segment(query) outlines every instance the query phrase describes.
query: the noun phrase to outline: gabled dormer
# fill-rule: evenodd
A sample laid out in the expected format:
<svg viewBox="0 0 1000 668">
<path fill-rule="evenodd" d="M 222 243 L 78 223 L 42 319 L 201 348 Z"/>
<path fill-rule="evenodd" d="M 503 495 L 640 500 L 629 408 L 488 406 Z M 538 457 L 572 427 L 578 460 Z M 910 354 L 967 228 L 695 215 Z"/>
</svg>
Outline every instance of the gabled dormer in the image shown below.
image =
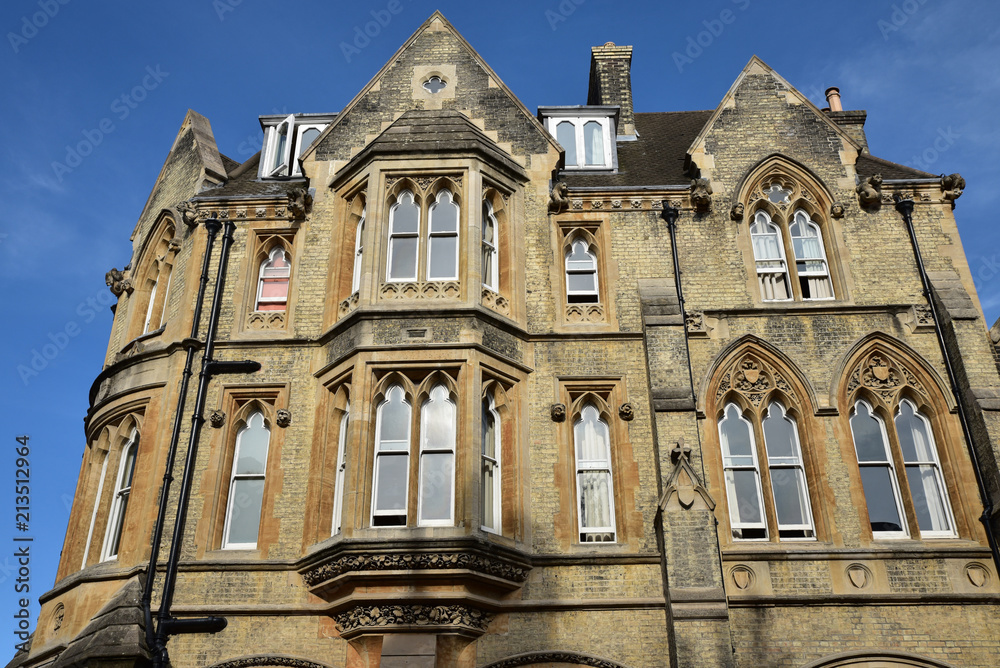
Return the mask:
<svg viewBox="0 0 1000 668">
<path fill-rule="evenodd" d="M 336 114 L 292 114 L 286 115 L 261 115 L 259 119 L 264 135 L 264 139 L 258 173 L 259 178 L 297 177 L 302 176 L 299 158 L 320 135 L 325 128 L 336 118 Z"/>
</svg>

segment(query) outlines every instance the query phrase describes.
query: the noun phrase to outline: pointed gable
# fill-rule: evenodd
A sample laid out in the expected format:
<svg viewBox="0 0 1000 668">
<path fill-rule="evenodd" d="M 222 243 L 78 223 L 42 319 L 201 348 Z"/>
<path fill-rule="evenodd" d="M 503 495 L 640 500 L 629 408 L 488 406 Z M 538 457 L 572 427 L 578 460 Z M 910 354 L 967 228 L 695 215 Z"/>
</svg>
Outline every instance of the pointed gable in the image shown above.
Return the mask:
<svg viewBox="0 0 1000 668">
<path fill-rule="evenodd" d="M 338 168 L 361 151 L 406 112 L 442 110 L 462 113 L 490 139 L 523 166 L 527 166 L 530 155 L 560 151 L 559 147 L 538 121 L 440 12 L 435 12 L 403 45 L 369 83 L 345 108 L 302 158 L 334 162 Z M 436 76 L 445 86 L 433 93 L 423 85 Z"/>
</svg>

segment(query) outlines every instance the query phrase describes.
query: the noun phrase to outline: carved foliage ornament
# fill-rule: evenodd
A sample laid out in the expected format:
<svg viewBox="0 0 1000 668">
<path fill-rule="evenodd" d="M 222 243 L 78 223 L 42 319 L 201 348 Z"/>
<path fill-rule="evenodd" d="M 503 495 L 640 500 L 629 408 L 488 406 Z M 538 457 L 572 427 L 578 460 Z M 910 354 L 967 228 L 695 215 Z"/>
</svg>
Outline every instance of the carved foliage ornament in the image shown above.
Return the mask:
<svg viewBox="0 0 1000 668">
<path fill-rule="evenodd" d="M 492 619 L 493 615 L 480 610 L 462 605 L 393 605 L 365 605 L 334 615 L 338 628 L 344 633 L 374 628 L 398 626 L 459 627 L 484 632 Z"/>
<path fill-rule="evenodd" d="M 716 399 L 721 400 L 727 391 L 734 390 L 746 397 L 754 407 L 759 407 L 765 396 L 771 389 L 776 388 L 793 398 L 795 394 L 790 384 L 778 371 L 752 354 L 746 354 L 730 367 L 723 376 L 717 391 Z"/>
<path fill-rule="evenodd" d="M 887 405 L 892 405 L 900 391 L 905 387 L 909 387 L 926 397 L 926 392 L 922 385 L 911 371 L 892 357 L 880 351 L 876 351 L 869 354 L 860 361 L 851 374 L 847 389 L 849 394 L 859 387 L 865 387 L 869 389 Z"/>
<path fill-rule="evenodd" d="M 326 665 L 302 659 L 277 655 L 255 655 L 257 656 L 242 657 L 225 661 L 220 663 L 215 664 L 210 668 L 248 668 L 280 666 L 286 668 L 327 668 Z"/>
<path fill-rule="evenodd" d="M 399 570 L 431 570 L 454 569 L 470 570 L 498 577 L 515 582 L 524 582 L 529 574 L 526 569 L 499 559 L 479 555 L 459 552 L 461 553 L 423 553 L 347 555 L 304 574 L 303 579 L 310 588 L 347 572 Z"/>
<path fill-rule="evenodd" d="M 503 659 L 487 665 L 485 668 L 517 668 L 523 666 L 532 666 L 552 664 L 564 664 L 584 666 L 592 668 L 626 668 L 621 664 L 601 658 L 570 651 L 540 651 L 521 654 Z"/>
</svg>

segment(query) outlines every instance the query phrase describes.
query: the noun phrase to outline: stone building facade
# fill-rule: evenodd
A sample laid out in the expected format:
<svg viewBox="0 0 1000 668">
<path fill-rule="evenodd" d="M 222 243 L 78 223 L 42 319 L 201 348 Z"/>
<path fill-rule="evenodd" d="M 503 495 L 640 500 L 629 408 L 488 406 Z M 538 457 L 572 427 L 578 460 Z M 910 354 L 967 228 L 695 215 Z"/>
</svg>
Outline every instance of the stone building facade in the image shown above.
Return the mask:
<svg viewBox="0 0 1000 668">
<path fill-rule="evenodd" d="M 177 634 L 167 643 L 172 666 L 305 668 L 587 666 L 603 668 L 689 666 L 996 666 L 1000 652 L 1000 585 L 990 543 L 1000 496 L 1000 372 L 952 214 L 964 184 L 871 156 L 861 111 L 817 107 L 755 56 L 714 111 L 638 113 L 632 106 L 631 46 L 594 46 L 587 105 L 526 108 L 442 15 L 435 13 L 340 113 L 262 117 L 263 152 L 241 165 L 218 152 L 208 120 L 189 111 L 133 233 L 134 253 L 126 269 L 107 275 L 118 301 L 104 369 L 93 385 L 82 468 L 55 587 L 45 595 L 33 640 L 10 666 L 149 665 L 152 650 L 141 599 L 186 354 L 205 347 L 189 338 L 211 219 L 235 225 L 214 352 L 216 360 L 258 360 L 259 372 L 211 377 L 171 609 L 175 618 L 225 616 L 229 626 L 218 634 Z M 192 385 L 178 435 L 177 479 L 186 453 L 195 393 Z M 219 253 L 211 255 L 200 337 L 204 337 Z M 152 614 L 159 606 L 168 539 L 161 550 Z M 164 534 L 172 532 L 179 488 L 173 483 Z"/>
</svg>

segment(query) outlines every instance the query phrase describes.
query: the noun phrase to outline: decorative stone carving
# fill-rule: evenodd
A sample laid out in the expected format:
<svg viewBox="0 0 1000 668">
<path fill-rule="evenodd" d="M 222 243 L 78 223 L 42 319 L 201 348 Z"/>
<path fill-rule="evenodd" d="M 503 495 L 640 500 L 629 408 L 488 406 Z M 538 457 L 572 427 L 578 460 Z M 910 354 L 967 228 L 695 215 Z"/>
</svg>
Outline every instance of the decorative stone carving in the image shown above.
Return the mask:
<svg viewBox="0 0 1000 668">
<path fill-rule="evenodd" d="M 175 208 L 181 216 L 181 222 L 189 227 L 194 227 L 198 222 L 198 212 L 196 206 L 189 200 L 178 203 Z"/>
<path fill-rule="evenodd" d="M 748 353 L 735 362 L 724 375 L 717 390 L 716 398 L 719 402 L 728 391 L 735 390 L 748 399 L 755 407 L 759 407 L 768 391 L 775 387 L 794 399 L 795 393 L 791 385 L 775 368 L 761 360 L 752 353 Z"/>
<path fill-rule="evenodd" d="M 303 579 L 308 587 L 313 587 L 348 572 L 435 570 L 455 569 L 469 570 L 519 583 L 526 581 L 528 576 L 528 569 L 501 559 L 463 552 L 451 553 L 433 552 L 435 553 L 402 553 L 345 555 L 332 562 L 303 574 Z"/>
<path fill-rule="evenodd" d="M 280 218 L 284 217 L 286 214 L 286 207 L 279 206 L 275 206 L 275 217 Z"/>
<path fill-rule="evenodd" d="M 573 210 L 582 210 L 583 208 L 583 200 L 572 200 L 572 204 L 571 205 Z"/>
<path fill-rule="evenodd" d="M 114 267 L 106 273 L 106 284 L 115 297 L 120 297 L 123 292 L 130 296 L 134 290 L 131 280 L 125 277 L 125 270 L 121 271 Z"/>
<path fill-rule="evenodd" d="M 864 589 L 870 585 L 874 580 L 872 573 L 868 567 L 858 563 L 854 563 L 847 566 L 846 573 L 851 584 L 857 589 Z"/>
<path fill-rule="evenodd" d="M 710 210 L 711 205 L 713 190 L 708 179 L 704 178 L 697 178 L 692 180 L 690 198 L 693 205 L 696 211 L 703 212 Z"/>
<path fill-rule="evenodd" d="M 613 209 L 621 209 L 622 207 L 622 200 L 618 199 L 613 199 L 611 203 Z"/>
<path fill-rule="evenodd" d="M 756 575 L 751 567 L 744 565 L 737 565 L 731 569 L 730 574 L 734 585 L 741 591 L 749 589 L 756 582 Z"/>
<path fill-rule="evenodd" d="M 944 200 L 955 202 L 962 194 L 966 185 L 964 178 L 959 173 L 955 173 L 950 175 L 941 174 L 941 187 L 944 192 Z"/>
<path fill-rule="evenodd" d="M 247 209 L 246 207 L 236 208 L 236 214 L 238 219 L 245 219 L 247 216 Z"/>
<path fill-rule="evenodd" d="M 221 410 L 214 410 L 210 415 L 209 419 L 210 425 L 214 428 L 220 428 L 224 426 L 226 421 L 226 413 Z"/>
<path fill-rule="evenodd" d="M 965 570 L 966 575 L 970 583 L 977 588 L 981 588 L 986 586 L 990 579 L 990 572 L 984 565 L 976 562 L 973 562 L 966 565 Z"/>
<path fill-rule="evenodd" d="M 569 205 L 568 190 L 568 185 L 564 182 L 556 182 L 550 192 L 550 198 L 548 208 L 549 212 L 558 214 L 567 209 Z"/>
<path fill-rule="evenodd" d="M 243 657 L 229 660 L 215 664 L 209 668 L 246 668 L 269 667 L 279 666 L 285 668 L 329 668 L 327 665 L 293 657 L 289 657 L 277 655 L 255 655 L 257 656 Z"/>
<path fill-rule="evenodd" d="M 603 304 L 567 304 L 565 313 L 566 321 L 573 324 L 582 323 L 593 323 L 602 322 L 605 320 Z"/>
<path fill-rule="evenodd" d="M 552 421 L 560 423 L 566 421 L 566 408 L 565 404 L 559 403 L 555 403 L 551 405 L 550 413 Z"/>
<path fill-rule="evenodd" d="M 275 421 L 278 427 L 283 428 L 287 428 L 292 423 L 292 415 L 290 410 L 286 409 L 278 409 L 276 412 L 276 417 Z"/>
<path fill-rule="evenodd" d="M 458 628 L 482 633 L 486 631 L 493 615 L 465 605 L 440 605 L 436 606 L 405 604 L 398 605 L 389 604 L 385 605 L 361 605 L 347 611 L 333 615 L 338 627 L 343 635 L 373 629 L 391 632 L 387 627 L 401 626 L 416 627 Z"/>
<path fill-rule="evenodd" d="M 708 327 L 703 313 L 698 311 L 685 311 L 685 323 L 687 332 L 692 335 L 708 335 Z"/>
<path fill-rule="evenodd" d="M 345 315 L 354 309 L 357 305 L 359 301 L 359 292 L 355 292 L 339 304 L 339 315 Z"/>
<path fill-rule="evenodd" d="M 259 206 L 255 208 L 255 218 L 262 218 L 266 217 L 266 206 Z"/>
<path fill-rule="evenodd" d="M 624 421 L 629 422 L 633 420 L 635 416 L 634 408 L 632 404 L 628 402 L 622 404 L 619 408 L 619 417 Z"/>
<path fill-rule="evenodd" d="M 59 631 L 63 624 L 65 613 L 65 607 L 63 603 L 59 603 L 56 608 L 53 614 L 53 631 Z"/>
<path fill-rule="evenodd" d="M 246 328 L 252 330 L 277 330 L 284 329 L 286 320 L 286 315 L 285 311 L 255 311 L 248 314 L 246 324 Z"/>
<path fill-rule="evenodd" d="M 858 195 L 859 203 L 863 208 L 876 208 L 882 204 L 882 181 L 883 179 L 881 174 L 874 174 L 857 185 L 856 191 Z"/>
<path fill-rule="evenodd" d="M 426 191 L 431 185 L 435 179 L 431 177 L 419 177 L 415 179 L 417 184 L 421 190 Z"/>
<path fill-rule="evenodd" d="M 664 512 L 680 512 L 694 509 L 697 502 L 697 510 L 712 510 L 715 506 L 715 502 L 701 482 L 690 461 L 691 448 L 685 444 L 683 438 L 679 438 L 671 452 L 671 457 L 674 467 L 667 481 L 664 492 L 659 502 L 659 509 Z"/>
<path fill-rule="evenodd" d="M 836 202 L 831 205 L 830 214 L 835 219 L 840 219 L 844 217 L 845 213 L 845 208 L 840 202 Z"/>
<path fill-rule="evenodd" d="M 745 211 L 745 207 L 743 203 L 738 202 L 732 206 L 730 213 L 730 217 L 732 221 L 739 222 L 744 219 Z"/>
<path fill-rule="evenodd" d="M 504 315 L 510 315 L 510 305 L 508 299 L 488 288 L 483 288 L 481 296 L 482 303 L 484 306 Z"/>
<path fill-rule="evenodd" d="M 230 213 L 228 208 L 224 209 L 221 209 L 218 213 L 218 218 L 221 220 L 225 220 L 229 219 Z"/>
<path fill-rule="evenodd" d="M 592 201 L 591 202 L 591 208 L 595 210 L 598 210 L 603 209 L 603 204 L 604 204 L 603 200 L 594 200 Z"/>
<path fill-rule="evenodd" d="M 289 214 L 293 220 L 299 221 L 304 219 L 308 209 L 312 205 L 313 199 L 306 188 L 294 188 L 288 195 L 288 202 L 287 206 Z"/>
<path fill-rule="evenodd" d="M 146 347 L 142 341 L 133 341 L 120 352 L 115 355 L 114 359 L 114 363 L 121 362 L 145 351 Z"/>
<path fill-rule="evenodd" d="M 924 304 L 922 305 L 914 305 L 912 310 L 915 324 L 915 328 L 922 328 L 924 327 L 933 328 L 934 324 L 933 313 L 929 305 Z"/>
<path fill-rule="evenodd" d="M 503 659 L 487 665 L 483 668 L 517 668 L 524 666 L 561 665 L 586 666 L 592 668 L 626 668 L 622 664 L 592 656 L 570 651 L 540 651 L 521 654 Z"/>
<path fill-rule="evenodd" d="M 422 299 L 457 298 L 461 297 L 461 285 L 456 281 L 433 281 L 425 282 L 384 283 L 380 288 L 379 296 L 383 299 Z"/>
</svg>

